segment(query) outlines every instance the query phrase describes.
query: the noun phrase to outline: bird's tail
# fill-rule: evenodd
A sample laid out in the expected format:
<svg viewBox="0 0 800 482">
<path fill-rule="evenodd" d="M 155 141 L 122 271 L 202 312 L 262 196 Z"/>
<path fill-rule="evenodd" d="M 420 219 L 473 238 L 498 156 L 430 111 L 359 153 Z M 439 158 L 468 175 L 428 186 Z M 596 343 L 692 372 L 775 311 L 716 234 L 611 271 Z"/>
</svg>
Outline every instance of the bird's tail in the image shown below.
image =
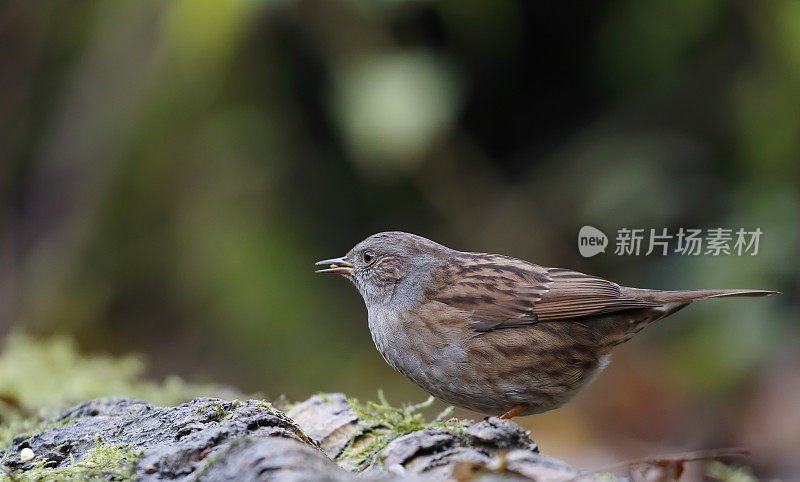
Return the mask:
<svg viewBox="0 0 800 482">
<path fill-rule="evenodd" d="M 695 290 L 667 291 L 632 288 L 623 288 L 624 295 L 661 304 L 665 304 L 679 302 L 689 302 L 703 299 L 725 297 L 753 297 L 768 296 L 774 294 L 781 294 L 777 291 L 767 290 L 737 289 L 717 289 Z"/>
</svg>

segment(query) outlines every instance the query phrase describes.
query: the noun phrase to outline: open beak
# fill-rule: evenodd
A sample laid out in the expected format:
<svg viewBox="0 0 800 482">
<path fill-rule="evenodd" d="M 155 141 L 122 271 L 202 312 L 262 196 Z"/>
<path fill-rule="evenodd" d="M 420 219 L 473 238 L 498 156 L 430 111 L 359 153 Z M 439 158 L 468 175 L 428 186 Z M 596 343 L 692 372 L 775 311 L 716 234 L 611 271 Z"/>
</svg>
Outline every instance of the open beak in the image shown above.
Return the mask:
<svg viewBox="0 0 800 482">
<path fill-rule="evenodd" d="M 346 257 L 341 257 L 339 258 L 335 258 L 319 261 L 314 264 L 318 266 L 323 265 L 329 265 L 329 268 L 315 270 L 315 273 L 330 273 L 348 275 L 353 273 L 353 266 Z"/>
</svg>

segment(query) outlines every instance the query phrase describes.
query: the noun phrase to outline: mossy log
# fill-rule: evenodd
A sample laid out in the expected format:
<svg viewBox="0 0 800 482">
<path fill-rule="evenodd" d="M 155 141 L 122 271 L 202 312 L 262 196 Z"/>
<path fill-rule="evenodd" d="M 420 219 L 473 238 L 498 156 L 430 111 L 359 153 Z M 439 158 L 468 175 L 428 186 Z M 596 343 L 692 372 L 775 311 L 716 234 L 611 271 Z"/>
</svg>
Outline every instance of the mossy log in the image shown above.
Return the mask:
<svg viewBox="0 0 800 482">
<path fill-rule="evenodd" d="M 492 418 L 475 423 L 453 420 L 424 421 L 414 408 L 397 409 L 380 404 L 354 405 L 342 394 L 325 394 L 312 397 L 284 412 L 264 401 L 235 401 L 201 398 L 176 406 L 162 407 L 136 399 L 112 398 L 87 401 L 63 413 L 34 433 L 17 436 L 0 455 L 2 472 L 11 479 L 60 480 L 69 478 L 115 480 L 353 480 L 357 477 L 372 480 L 396 479 L 405 480 L 482 480 L 487 479 L 557 481 L 597 479 L 541 454 L 527 433 L 514 422 Z"/>
</svg>

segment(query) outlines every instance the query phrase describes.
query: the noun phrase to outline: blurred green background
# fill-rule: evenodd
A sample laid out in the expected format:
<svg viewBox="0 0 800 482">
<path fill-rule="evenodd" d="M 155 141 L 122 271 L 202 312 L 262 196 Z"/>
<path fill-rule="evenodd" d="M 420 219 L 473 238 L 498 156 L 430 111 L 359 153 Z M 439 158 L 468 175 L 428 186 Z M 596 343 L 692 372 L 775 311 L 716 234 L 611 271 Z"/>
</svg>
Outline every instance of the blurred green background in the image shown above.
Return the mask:
<svg viewBox="0 0 800 482">
<path fill-rule="evenodd" d="M 736 287 L 778 289 L 782 297 L 706 301 L 654 326 L 620 349 L 605 374 L 566 408 L 521 420 L 546 452 L 583 467 L 672 451 L 739 445 L 755 452 L 748 462 L 764 477 L 798 475 L 800 375 L 798 287 L 800 208 L 800 1 L 624 0 L 555 3 L 468 1 L 154 1 L 3 2 L 0 6 L 0 324 L 4 336 L 13 331 L 74 336 L 84 352 L 145 353 L 154 378 L 172 374 L 300 400 L 317 391 L 341 391 L 365 399 L 382 386 L 392 402 L 424 400 L 425 394 L 385 364 L 371 342 L 361 297 L 345 280 L 314 276 L 313 261 L 341 255 L 370 233 L 392 229 L 414 232 L 461 250 L 499 252 L 547 265 L 571 267 L 629 285 L 668 289 Z M 582 225 L 598 226 L 612 237 L 618 228 L 759 228 L 764 232 L 758 256 L 614 256 L 612 250 L 588 260 L 578 255 L 576 237 Z"/>
</svg>

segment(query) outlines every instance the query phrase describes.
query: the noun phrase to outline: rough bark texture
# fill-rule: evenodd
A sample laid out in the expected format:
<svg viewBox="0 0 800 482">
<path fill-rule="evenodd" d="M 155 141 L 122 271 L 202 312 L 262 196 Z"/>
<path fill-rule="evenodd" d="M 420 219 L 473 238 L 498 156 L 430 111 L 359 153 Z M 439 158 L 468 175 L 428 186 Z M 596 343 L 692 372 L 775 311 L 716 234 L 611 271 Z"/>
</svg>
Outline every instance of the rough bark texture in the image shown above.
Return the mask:
<svg viewBox="0 0 800 482">
<path fill-rule="evenodd" d="M 386 444 L 358 475 L 352 470 L 357 464 L 345 449 L 349 446 L 366 443 L 358 418 L 343 394 L 316 395 L 293 408 L 286 414 L 261 401 L 230 401 L 200 398 L 175 407 L 161 407 L 133 399 L 102 399 L 85 402 L 63 413 L 50 427 L 29 435 L 19 435 L 0 455 L 3 471 L 13 476 L 24 477 L 52 469 L 77 470 L 83 477 L 194 480 L 352 480 L 356 478 L 406 480 L 432 479 L 486 480 L 495 478 L 546 481 L 564 481 L 584 478 L 579 472 L 563 463 L 539 454 L 535 444 L 515 422 L 493 418 L 454 430 L 440 429 L 419 430 L 395 438 Z M 123 473 L 99 468 L 89 461 L 90 451 L 99 446 L 125 448 L 135 454 Z M 27 447 L 33 451 L 33 460 L 23 460 L 22 453 Z"/>
</svg>

